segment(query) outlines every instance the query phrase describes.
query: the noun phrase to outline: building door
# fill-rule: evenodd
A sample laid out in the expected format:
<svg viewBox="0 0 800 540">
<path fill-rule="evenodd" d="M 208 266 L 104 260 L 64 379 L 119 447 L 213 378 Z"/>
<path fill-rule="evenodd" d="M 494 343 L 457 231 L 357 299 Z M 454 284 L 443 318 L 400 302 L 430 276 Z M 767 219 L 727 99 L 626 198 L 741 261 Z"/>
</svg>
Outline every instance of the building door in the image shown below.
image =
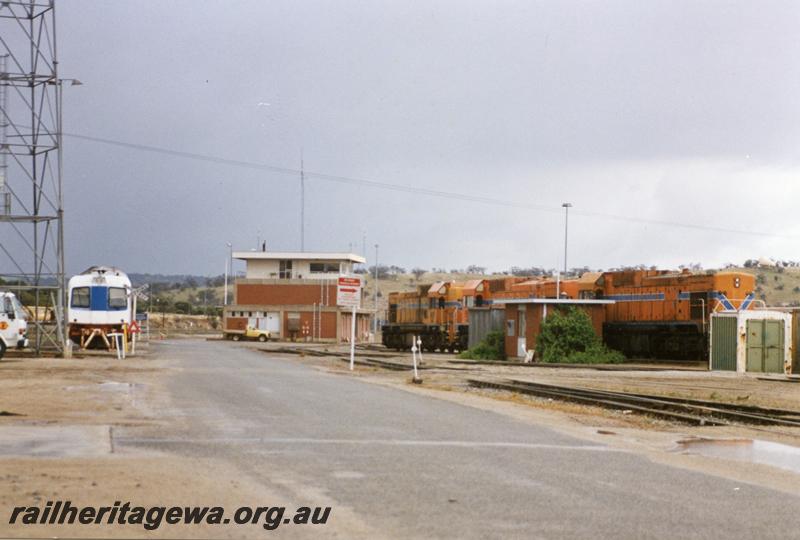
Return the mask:
<svg viewBox="0 0 800 540">
<path fill-rule="evenodd" d="M 280 312 L 267 312 L 265 322 L 265 329 L 269 331 L 272 334 L 280 335 Z"/>
<path fill-rule="evenodd" d="M 746 368 L 749 372 L 784 373 L 784 322 L 780 320 L 758 319 L 747 320 L 747 357 Z"/>
<path fill-rule="evenodd" d="M 527 352 L 526 339 L 526 312 L 521 309 L 518 313 L 518 323 L 517 354 L 518 357 L 525 357 Z M 522 309 L 525 309 L 525 306 L 522 306 Z"/>
</svg>

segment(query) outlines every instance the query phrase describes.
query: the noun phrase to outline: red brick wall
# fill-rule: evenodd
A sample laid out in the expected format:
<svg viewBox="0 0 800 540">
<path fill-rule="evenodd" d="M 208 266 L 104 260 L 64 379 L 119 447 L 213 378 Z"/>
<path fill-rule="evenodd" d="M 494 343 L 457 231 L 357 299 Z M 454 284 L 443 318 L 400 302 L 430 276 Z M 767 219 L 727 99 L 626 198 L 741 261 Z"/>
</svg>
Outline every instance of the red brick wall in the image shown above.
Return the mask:
<svg viewBox="0 0 800 540">
<path fill-rule="evenodd" d="M 543 309 L 542 304 L 526 304 L 525 309 L 526 325 L 525 331 L 526 345 L 528 349 L 534 348 L 541 326 Z M 505 349 L 507 357 L 517 357 L 517 340 L 520 335 L 518 305 L 510 304 L 506 306 L 506 321 L 514 320 L 515 334 L 512 338 L 508 336 L 508 327 L 504 328 L 505 338 Z M 605 310 L 603 305 L 578 305 L 577 307 L 587 312 L 591 319 L 596 334 L 602 338 L 602 327 L 605 320 Z M 565 306 L 547 305 L 548 314 L 558 309 L 564 309 Z"/>
<path fill-rule="evenodd" d="M 336 312 L 322 312 L 321 319 L 321 331 L 315 327 L 320 319 L 317 313 L 316 323 L 314 320 L 315 314 L 310 311 L 306 312 L 304 311 L 300 313 L 300 329 L 297 334 L 297 339 L 301 339 L 305 337 L 302 332 L 304 326 L 308 326 L 308 336 L 310 337 L 313 331 L 314 336 L 324 339 L 334 339 L 337 337 Z M 284 336 L 288 340 L 291 336 L 288 330 L 289 313 L 293 313 L 291 310 L 285 311 L 282 325 Z"/>
<path fill-rule="evenodd" d="M 319 284 L 248 284 L 236 284 L 236 304 L 243 305 L 312 305 L 320 302 L 322 289 L 327 287 L 326 298 L 330 306 L 336 306 L 336 284 L 321 287 Z"/>
</svg>

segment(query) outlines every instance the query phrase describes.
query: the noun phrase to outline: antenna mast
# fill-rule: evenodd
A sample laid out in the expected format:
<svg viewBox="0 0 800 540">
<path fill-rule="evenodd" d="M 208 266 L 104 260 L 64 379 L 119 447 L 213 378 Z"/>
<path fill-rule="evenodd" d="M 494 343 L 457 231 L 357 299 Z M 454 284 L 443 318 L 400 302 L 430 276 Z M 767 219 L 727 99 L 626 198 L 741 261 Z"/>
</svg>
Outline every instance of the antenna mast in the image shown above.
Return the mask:
<svg viewBox="0 0 800 540">
<path fill-rule="evenodd" d="M 303 153 L 301 149 L 300 185 L 301 189 L 300 223 L 300 251 L 304 253 L 304 208 L 305 204 L 304 173 L 304 168 Z"/>
</svg>

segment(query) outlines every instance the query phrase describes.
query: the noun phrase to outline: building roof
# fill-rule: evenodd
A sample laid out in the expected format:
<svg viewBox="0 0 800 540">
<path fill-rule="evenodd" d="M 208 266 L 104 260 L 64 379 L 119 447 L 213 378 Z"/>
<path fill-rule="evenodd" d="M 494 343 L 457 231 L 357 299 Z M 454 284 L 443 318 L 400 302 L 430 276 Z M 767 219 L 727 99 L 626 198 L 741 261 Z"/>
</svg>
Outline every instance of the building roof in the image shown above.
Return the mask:
<svg viewBox="0 0 800 540">
<path fill-rule="evenodd" d="M 463 293 L 467 294 L 468 293 L 476 293 L 478 288 L 484 283 L 484 279 L 474 279 L 472 280 L 468 280 L 464 282 L 463 287 Z M 483 288 L 481 291 L 482 292 Z"/>
<path fill-rule="evenodd" d="M 313 260 L 336 261 L 347 261 L 355 263 L 366 263 L 366 258 L 352 253 L 338 252 L 286 252 L 264 251 L 254 251 L 237 251 L 232 254 L 234 258 L 247 261 L 248 260 Z"/>
<path fill-rule="evenodd" d="M 602 277 L 603 273 L 601 272 L 585 272 L 576 280 L 580 283 L 585 284 L 594 284 Z"/>
<path fill-rule="evenodd" d="M 493 300 L 493 304 L 560 304 L 583 305 L 612 304 L 617 303 L 613 300 L 601 299 L 567 299 L 545 298 L 513 298 L 509 299 L 499 299 Z"/>
</svg>

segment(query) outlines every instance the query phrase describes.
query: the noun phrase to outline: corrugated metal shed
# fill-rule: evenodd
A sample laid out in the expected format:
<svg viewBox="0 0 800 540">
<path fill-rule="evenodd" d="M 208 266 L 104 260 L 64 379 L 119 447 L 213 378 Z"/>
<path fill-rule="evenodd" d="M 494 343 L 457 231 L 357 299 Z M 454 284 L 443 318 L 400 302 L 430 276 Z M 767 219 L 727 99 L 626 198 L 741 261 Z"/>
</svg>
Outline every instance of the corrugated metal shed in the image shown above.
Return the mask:
<svg viewBox="0 0 800 540">
<path fill-rule="evenodd" d="M 471 308 L 469 311 L 469 325 L 468 348 L 472 348 L 480 343 L 491 331 L 503 331 L 505 327 L 505 310 L 501 309 L 481 308 Z"/>
</svg>

